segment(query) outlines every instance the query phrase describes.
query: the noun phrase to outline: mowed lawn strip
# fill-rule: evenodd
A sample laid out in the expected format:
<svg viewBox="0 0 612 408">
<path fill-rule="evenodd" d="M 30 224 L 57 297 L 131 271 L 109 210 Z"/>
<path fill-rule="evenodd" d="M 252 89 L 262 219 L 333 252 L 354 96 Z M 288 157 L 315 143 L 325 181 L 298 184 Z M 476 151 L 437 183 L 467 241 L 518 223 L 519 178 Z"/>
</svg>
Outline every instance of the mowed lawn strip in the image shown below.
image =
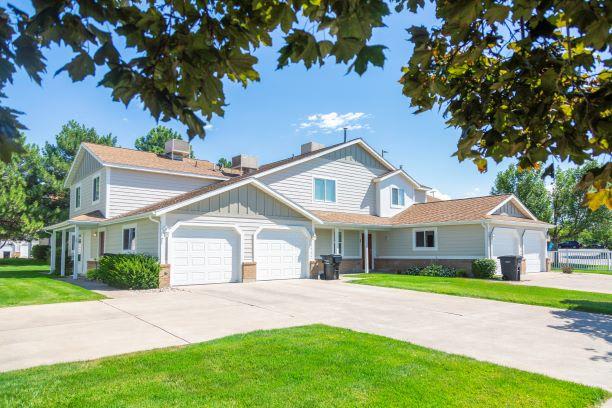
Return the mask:
<svg viewBox="0 0 612 408">
<path fill-rule="evenodd" d="M 55 279 L 47 273 L 50 267 L 45 263 L 26 260 L 2 260 L 0 264 L 0 307 L 18 306 L 40 304 L 95 300 L 104 298 L 104 296 L 72 284 L 67 281 Z"/>
<path fill-rule="evenodd" d="M 608 314 L 612 314 L 612 295 L 608 294 L 532 286 L 522 286 L 499 281 L 462 278 L 447 278 L 374 273 L 369 274 L 349 275 L 358 278 L 351 283 L 437 293 L 449 295 L 488 299 L 509 302 L 543 306 L 565 309 Z"/>
<path fill-rule="evenodd" d="M 603 390 L 440 352 L 388 338 L 320 325 L 255 332 L 188 346 L 137 353 L 91 361 L 47 366 L 0 374 L 0 404 L 7 407 L 18 406 L 38 407 L 67 406 L 106 407 L 113 406 L 163 407 L 172 406 L 190 407 L 213 406 L 309 407 L 402 406 L 439 407 L 593 407 L 610 396 Z"/>
</svg>

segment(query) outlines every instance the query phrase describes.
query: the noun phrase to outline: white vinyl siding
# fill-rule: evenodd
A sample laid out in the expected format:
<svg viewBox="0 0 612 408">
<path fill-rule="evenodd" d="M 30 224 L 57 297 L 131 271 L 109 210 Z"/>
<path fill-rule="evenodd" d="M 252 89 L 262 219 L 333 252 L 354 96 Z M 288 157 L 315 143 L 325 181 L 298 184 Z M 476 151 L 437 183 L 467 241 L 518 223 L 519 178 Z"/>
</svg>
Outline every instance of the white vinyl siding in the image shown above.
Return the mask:
<svg viewBox="0 0 612 408">
<path fill-rule="evenodd" d="M 135 209 L 140 208 L 171 197 L 211 184 L 212 180 L 190 177 L 144 172 L 129 170 L 112 168 L 110 171 L 110 184 L 109 217 L 113 217 Z"/>
<path fill-rule="evenodd" d="M 106 193 L 106 171 L 102 171 L 94 174 L 90 174 L 71 186 L 70 191 L 70 218 L 81 214 L 86 214 L 95 211 L 99 211 L 103 214 L 105 213 Z M 93 200 L 93 180 L 95 177 L 99 177 L 100 192 L 99 195 L 100 199 L 94 203 Z M 77 185 L 80 187 L 81 204 L 79 208 L 76 208 L 76 201 L 75 192 Z"/>
<path fill-rule="evenodd" d="M 356 230 L 344 230 L 344 258 L 360 258 L 361 254 L 360 246 L 361 232 Z"/>
<path fill-rule="evenodd" d="M 480 225 L 456 225 L 454 226 L 437 226 L 437 250 L 421 249 L 417 251 L 413 250 L 413 244 L 414 228 L 408 228 L 395 229 L 376 233 L 377 257 L 381 258 L 390 257 L 437 257 L 442 259 L 446 256 L 457 257 L 485 257 L 485 237 L 484 228 Z"/>
<path fill-rule="evenodd" d="M 260 178 L 260 180 L 267 184 L 273 189 L 291 200 L 307 209 L 368 214 L 376 214 L 376 194 L 372 179 L 389 172 L 359 146 L 349 146 L 353 149 L 343 149 L 276 172 Z M 325 202 L 313 200 L 313 178 L 320 178 L 327 179 L 332 178 L 336 180 L 336 193 L 335 202 Z"/>
</svg>

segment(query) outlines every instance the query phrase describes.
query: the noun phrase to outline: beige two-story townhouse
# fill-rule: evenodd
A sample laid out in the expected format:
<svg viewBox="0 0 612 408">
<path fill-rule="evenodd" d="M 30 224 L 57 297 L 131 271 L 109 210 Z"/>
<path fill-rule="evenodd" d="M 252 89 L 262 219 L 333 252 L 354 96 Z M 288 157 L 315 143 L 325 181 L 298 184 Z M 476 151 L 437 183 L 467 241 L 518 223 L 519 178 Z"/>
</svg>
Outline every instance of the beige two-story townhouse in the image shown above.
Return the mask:
<svg viewBox="0 0 612 408">
<path fill-rule="evenodd" d="M 547 231 L 552 225 L 537 220 L 517 198 L 511 195 L 480 197 L 442 201 L 432 198 L 429 188 L 389 162 L 360 138 L 327 147 L 313 142 L 302 145 L 299 155 L 260 166 L 254 157 L 240 155 L 233 158 L 231 169 L 221 168 L 208 161 L 188 158 L 190 146 L 180 141 L 169 141 L 165 155 L 83 143 L 65 181 L 70 190 L 70 215 L 68 220 L 49 227 L 53 249 L 61 248 L 61 258 L 52 260 L 52 268 L 65 273 L 67 261 L 71 257 L 73 277 L 84 274 L 103 253 L 145 253 L 157 257 L 170 277 L 170 285 L 184 285 L 258 280 L 306 278 L 316 276 L 322 254 L 342 254 L 341 272 L 396 270 L 434 262 L 470 270 L 472 260 L 478 258 L 496 258 L 501 255 L 522 255 L 526 260 L 527 272 L 545 271 Z"/>
</svg>

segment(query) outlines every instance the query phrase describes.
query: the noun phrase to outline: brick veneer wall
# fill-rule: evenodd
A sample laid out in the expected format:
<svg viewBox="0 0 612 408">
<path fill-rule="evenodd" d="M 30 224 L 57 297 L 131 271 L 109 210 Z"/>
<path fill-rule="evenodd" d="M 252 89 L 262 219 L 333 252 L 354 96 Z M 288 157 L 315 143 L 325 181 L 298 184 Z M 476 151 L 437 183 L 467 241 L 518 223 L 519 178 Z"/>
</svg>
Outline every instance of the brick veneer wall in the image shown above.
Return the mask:
<svg viewBox="0 0 612 408">
<path fill-rule="evenodd" d="M 159 288 L 166 288 L 170 286 L 171 265 L 167 264 L 161 264 L 160 266 L 159 277 L 159 282 L 158 284 Z"/>
<path fill-rule="evenodd" d="M 256 281 L 257 277 L 256 262 L 243 262 L 242 267 L 242 282 L 252 282 Z"/>
<path fill-rule="evenodd" d="M 471 274 L 472 268 L 472 259 L 393 259 L 375 258 L 375 270 L 377 271 L 398 272 L 414 266 L 423 267 L 433 264 L 438 264 L 464 270 L 469 274 Z"/>
<path fill-rule="evenodd" d="M 94 260 L 88 260 L 86 264 L 86 271 L 90 271 L 90 270 L 98 268 L 98 261 Z"/>
</svg>

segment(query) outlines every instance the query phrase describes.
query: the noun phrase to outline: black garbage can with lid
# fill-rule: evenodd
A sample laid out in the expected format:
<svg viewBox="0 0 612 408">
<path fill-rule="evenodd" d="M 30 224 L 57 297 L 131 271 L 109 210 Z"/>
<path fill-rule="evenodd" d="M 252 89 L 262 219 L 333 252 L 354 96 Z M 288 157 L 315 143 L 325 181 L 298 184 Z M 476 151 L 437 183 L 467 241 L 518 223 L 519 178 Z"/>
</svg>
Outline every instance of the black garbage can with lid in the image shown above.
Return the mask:
<svg viewBox="0 0 612 408">
<path fill-rule="evenodd" d="M 520 268 L 522 260 L 521 256 L 510 255 L 506 256 L 499 256 L 498 258 L 500 261 L 502 273 L 502 277 L 504 280 L 515 281 L 520 281 Z"/>
<path fill-rule="evenodd" d="M 339 278 L 339 268 L 342 258 L 340 255 L 333 255 L 322 255 L 321 257 L 323 264 L 323 272 L 319 275 L 320 279 L 327 280 L 333 280 Z"/>
<path fill-rule="evenodd" d="M 342 260 L 342 256 L 340 255 L 333 255 L 333 259 L 334 273 L 335 279 L 339 279 L 339 275 L 340 265 Z"/>
</svg>

